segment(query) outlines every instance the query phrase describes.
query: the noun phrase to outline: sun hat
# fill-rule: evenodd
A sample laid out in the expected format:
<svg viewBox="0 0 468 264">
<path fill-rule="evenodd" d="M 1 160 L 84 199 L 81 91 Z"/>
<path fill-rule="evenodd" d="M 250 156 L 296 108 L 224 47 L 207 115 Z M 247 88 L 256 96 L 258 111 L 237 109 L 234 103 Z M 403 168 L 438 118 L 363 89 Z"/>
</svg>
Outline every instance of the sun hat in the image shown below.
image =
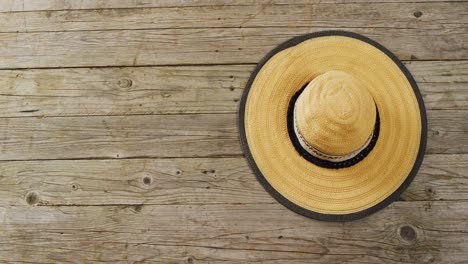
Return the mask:
<svg viewBox="0 0 468 264">
<path fill-rule="evenodd" d="M 239 123 L 241 143 L 248 162 L 258 180 L 275 199 L 291 210 L 308 217 L 326 221 L 347 221 L 361 218 L 382 209 L 398 198 L 415 176 L 422 162 L 426 145 L 427 127 L 425 107 L 417 85 L 410 73 L 394 54 L 373 40 L 355 33 L 342 31 L 323 31 L 296 37 L 276 47 L 261 60 L 251 75 L 242 96 L 239 114 Z"/>
</svg>

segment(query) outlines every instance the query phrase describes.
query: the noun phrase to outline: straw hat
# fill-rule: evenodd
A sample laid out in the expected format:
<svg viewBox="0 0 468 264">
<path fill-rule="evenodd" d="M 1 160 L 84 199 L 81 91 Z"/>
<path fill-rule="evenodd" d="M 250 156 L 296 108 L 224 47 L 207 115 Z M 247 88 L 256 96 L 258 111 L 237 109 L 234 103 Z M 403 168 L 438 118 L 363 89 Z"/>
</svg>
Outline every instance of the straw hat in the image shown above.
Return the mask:
<svg viewBox="0 0 468 264">
<path fill-rule="evenodd" d="M 252 74 L 242 97 L 240 109 L 240 131 L 242 144 L 248 161 L 258 179 L 269 193 L 281 203 L 293 211 L 311 218 L 328 221 L 346 221 L 364 217 L 386 206 L 399 197 L 415 176 L 422 162 L 426 143 L 427 125 L 425 109 L 421 95 L 412 76 L 396 56 L 375 41 L 354 33 L 339 31 L 324 31 L 293 38 L 274 49 L 260 62 Z"/>
</svg>

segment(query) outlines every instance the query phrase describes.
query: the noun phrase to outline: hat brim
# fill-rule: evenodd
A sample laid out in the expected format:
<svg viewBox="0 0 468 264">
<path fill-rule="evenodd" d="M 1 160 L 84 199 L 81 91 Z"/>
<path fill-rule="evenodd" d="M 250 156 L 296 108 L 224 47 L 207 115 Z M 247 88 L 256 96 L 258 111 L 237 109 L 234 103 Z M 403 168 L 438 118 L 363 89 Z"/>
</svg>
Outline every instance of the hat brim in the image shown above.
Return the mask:
<svg viewBox="0 0 468 264">
<path fill-rule="evenodd" d="M 263 58 L 253 72 L 246 86 L 241 101 L 239 115 L 239 124 L 242 147 L 251 168 L 265 189 L 280 203 L 299 214 L 315 219 L 327 221 L 348 221 L 364 217 L 383 208 L 398 198 L 414 178 L 422 162 L 427 140 L 427 123 L 425 107 L 417 85 L 410 73 L 394 54 L 373 40 L 355 33 L 340 31 L 322 31 L 294 38 L 278 46 Z M 296 92 L 312 79 L 329 70 L 340 70 L 352 73 L 369 87 L 380 113 L 380 135 L 374 148 L 362 161 L 348 168 L 334 169 L 320 167 L 306 160 L 295 149 L 288 134 L 287 119 L 288 104 Z"/>
</svg>

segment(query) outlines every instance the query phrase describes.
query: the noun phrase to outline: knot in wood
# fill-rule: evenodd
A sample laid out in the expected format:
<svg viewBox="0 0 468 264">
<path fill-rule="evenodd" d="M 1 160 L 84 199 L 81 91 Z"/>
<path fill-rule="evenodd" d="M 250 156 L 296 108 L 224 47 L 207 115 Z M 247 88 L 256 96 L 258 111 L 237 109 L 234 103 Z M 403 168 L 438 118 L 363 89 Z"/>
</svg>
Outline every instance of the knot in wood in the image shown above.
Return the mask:
<svg viewBox="0 0 468 264">
<path fill-rule="evenodd" d="M 123 78 L 119 80 L 118 81 L 117 83 L 120 88 L 130 88 L 133 84 L 132 80 L 127 78 Z"/>
<path fill-rule="evenodd" d="M 146 176 L 143 178 L 143 183 L 146 185 L 150 185 L 152 181 L 152 179 L 150 177 Z"/>
<path fill-rule="evenodd" d="M 416 230 L 411 226 L 407 225 L 400 227 L 399 233 L 400 237 L 405 241 L 409 242 L 413 242 L 417 239 L 417 235 Z"/>
<path fill-rule="evenodd" d="M 29 205 L 33 205 L 37 204 L 39 200 L 38 195 L 34 192 L 29 192 L 26 196 L 26 201 Z"/>
</svg>

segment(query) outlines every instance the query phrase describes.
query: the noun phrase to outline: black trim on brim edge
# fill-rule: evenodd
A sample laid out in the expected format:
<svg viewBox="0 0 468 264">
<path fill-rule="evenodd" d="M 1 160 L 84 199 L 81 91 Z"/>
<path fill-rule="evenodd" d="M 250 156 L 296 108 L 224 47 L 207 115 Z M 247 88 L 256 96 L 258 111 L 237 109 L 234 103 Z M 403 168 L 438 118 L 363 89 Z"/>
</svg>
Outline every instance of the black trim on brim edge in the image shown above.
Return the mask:
<svg viewBox="0 0 468 264">
<path fill-rule="evenodd" d="M 399 197 L 412 181 L 417 173 L 422 163 L 427 141 L 427 120 L 425 106 L 417 84 L 411 74 L 398 58 L 390 51 L 378 43 L 366 37 L 353 32 L 341 31 L 322 31 L 299 36 L 291 39 L 281 44 L 268 53 L 257 65 L 251 75 L 241 98 L 238 123 L 239 123 L 241 145 L 247 160 L 258 180 L 262 184 L 266 191 L 280 203 L 289 209 L 297 213 L 307 217 L 323 221 L 338 222 L 344 222 L 359 219 L 374 213 L 382 209 L 399 198 Z M 392 59 L 404 74 L 411 85 L 418 102 L 421 118 L 421 136 L 419 150 L 414 166 L 405 180 L 399 187 L 399 188 L 381 202 L 367 209 L 358 212 L 347 214 L 326 214 L 320 213 L 303 208 L 288 200 L 272 187 L 260 171 L 253 158 L 248 145 L 245 130 L 245 107 L 250 88 L 258 73 L 267 61 L 276 54 L 283 50 L 296 45 L 308 39 L 324 36 L 341 36 L 354 38 L 365 42 L 379 49 Z"/>
</svg>

